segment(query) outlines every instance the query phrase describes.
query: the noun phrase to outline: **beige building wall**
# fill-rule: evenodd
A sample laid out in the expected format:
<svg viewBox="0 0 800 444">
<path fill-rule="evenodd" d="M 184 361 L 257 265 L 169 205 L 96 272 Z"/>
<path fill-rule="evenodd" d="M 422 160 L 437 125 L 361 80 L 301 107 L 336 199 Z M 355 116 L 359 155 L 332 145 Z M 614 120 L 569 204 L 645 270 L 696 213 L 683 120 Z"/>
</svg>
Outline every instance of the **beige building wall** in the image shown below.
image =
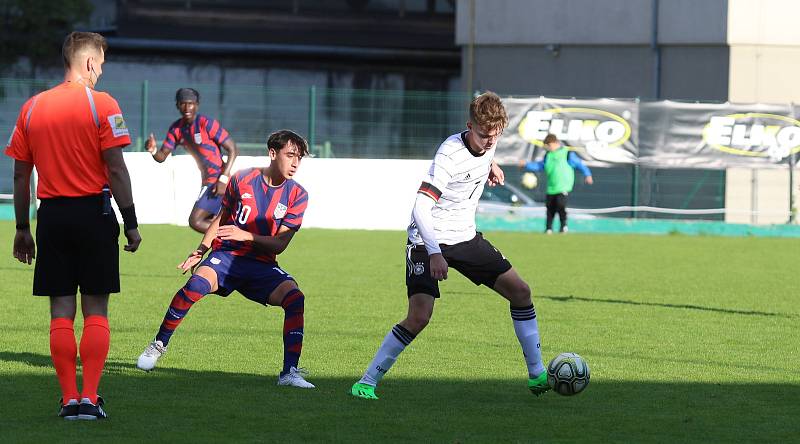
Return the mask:
<svg viewBox="0 0 800 444">
<path fill-rule="evenodd" d="M 800 102 L 800 83 L 796 80 L 800 68 L 800 0 L 728 0 L 728 43 L 730 47 L 729 98 L 730 102 L 752 102 L 777 103 Z"/>
<path fill-rule="evenodd" d="M 800 0 L 728 0 L 728 43 L 730 47 L 729 86 L 729 102 L 769 103 L 784 104 L 795 102 L 800 104 L 800 83 L 797 79 L 800 70 Z M 789 218 L 789 173 L 788 169 L 758 170 L 731 168 L 726 171 L 726 221 L 736 223 L 772 224 L 786 223 Z M 796 170 L 794 184 L 796 201 L 799 195 L 800 171 Z"/>
<path fill-rule="evenodd" d="M 789 171 L 785 169 L 768 169 L 730 168 L 726 170 L 725 222 L 748 224 L 782 224 L 787 222 L 790 216 L 789 203 Z M 798 196 L 800 172 L 796 170 L 794 182 L 795 196 Z"/>
</svg>

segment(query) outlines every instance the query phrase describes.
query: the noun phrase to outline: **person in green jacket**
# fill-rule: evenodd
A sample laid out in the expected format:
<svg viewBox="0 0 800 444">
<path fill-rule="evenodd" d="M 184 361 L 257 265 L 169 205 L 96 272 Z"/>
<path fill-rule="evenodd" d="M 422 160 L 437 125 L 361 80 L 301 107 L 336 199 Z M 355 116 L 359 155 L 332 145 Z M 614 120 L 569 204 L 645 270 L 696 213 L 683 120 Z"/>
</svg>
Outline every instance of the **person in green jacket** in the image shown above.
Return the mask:
<svg viewBox="0 0 800 444">
<path fill-rule="evenodd" d="M 535 162 L 520 161 L 520 166 L 530 172 L 544 171 L 547 177 L 546 216 L 546 234 L 552 234 L 552 227 L 555 214 L 559 213 L 560 223 L 560 232 L 564 233 L 568 232 L 566 207 L 568 194 L 573 190 L 575 178 L 574 169 L 580 170 L 586 184 L 591 185 L 593 181 L 591 172 L 576 153 L 565 148 L 554 134 L 548 134 L 544 140 L 545 156 L 541 161 Z"/>
</svg>

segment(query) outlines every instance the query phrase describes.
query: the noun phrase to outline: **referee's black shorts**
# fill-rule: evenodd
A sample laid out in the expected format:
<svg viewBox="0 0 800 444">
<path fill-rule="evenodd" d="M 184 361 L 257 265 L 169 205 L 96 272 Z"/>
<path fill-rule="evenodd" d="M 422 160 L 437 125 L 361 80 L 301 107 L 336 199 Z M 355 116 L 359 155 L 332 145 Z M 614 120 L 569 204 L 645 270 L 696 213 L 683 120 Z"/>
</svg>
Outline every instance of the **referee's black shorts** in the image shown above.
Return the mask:
<svg viewBox="0 0 800 444">
<path fill-rule="evenodd" d="M 81 294 L 99 295 L 120 292 L 119 267 L 119 251 L 118 240 L 120 229 L 113 211 L 108 215 L 103 215 L 103 196 L 92 196 L 69 198 L 65 197 L 42 199 L 38 214 L 36 230 L 36 255 L 33 288 L 33 294 L 39 296 L 59 296 L 76 295 L 79 289 Z"/>
</svg>

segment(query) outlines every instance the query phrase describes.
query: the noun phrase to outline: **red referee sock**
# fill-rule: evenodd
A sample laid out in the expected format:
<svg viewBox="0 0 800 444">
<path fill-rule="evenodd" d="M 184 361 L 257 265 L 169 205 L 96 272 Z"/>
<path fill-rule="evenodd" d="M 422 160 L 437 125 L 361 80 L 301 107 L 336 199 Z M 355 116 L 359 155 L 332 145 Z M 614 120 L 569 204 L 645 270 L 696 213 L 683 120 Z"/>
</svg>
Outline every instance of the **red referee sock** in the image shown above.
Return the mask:
<svg viewBox="0 0 800 444">
<path fill-rule="evenodd" d="M 50 330 L 50 346 L 51 356 L 56 372 L 62 392 L 63 403 L 67 403 L 68 399 L 79 399 L 79 394 L 76 381 L 76 363 L 77 347 L 74 333 L 73 320 L 68 318 L 55 318 L 51 319 Z"/>
<path fill-rule="evenodd" d="M 84 328 L 80 343 L 80 356 L 83 369 L 83 388 L 81 396 L 90 399 L 92 403 L 97 403 L 97 391 L 102 374 L 107 355 L 109 349 L 110 337 L 109 325 L 107 317 L 96 315 L 91 315 L 84 318 Z"/>
</svg>

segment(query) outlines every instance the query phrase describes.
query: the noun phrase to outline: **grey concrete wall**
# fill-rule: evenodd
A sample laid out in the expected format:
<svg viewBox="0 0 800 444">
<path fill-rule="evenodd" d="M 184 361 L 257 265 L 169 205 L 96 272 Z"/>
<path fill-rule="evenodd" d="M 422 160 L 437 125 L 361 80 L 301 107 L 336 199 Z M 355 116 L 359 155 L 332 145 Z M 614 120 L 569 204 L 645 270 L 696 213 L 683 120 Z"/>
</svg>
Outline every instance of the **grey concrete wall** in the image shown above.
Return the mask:
<svg viewBox="0 0 800 444">
<path fill-rule="evenodd" d="M 728 0 L 659 0 L 658 43 L 665 44 L 712 45 L 727 45 L 727 28 Z"/>
<path fill-rule="evenodd" d="M 650 40 L 651 3 L 645 0 L 557 0 L 474 0 L 475 12 L 475 44 L 501 44 L 584 43 L 600 44 L 607 43 L 630 44 L 645 42 Z M 465 45 L 470 41 L 470 0 L 458 0 L 456 7 L 456 44 Z"/>
<path fill-rule="evenodd" d="M 661 98 L 665 99 L 711 101 L 726 101 L 729 97 L 729 71 L 730 51 L 727 46 L 664 46 L 662 50 Z"/>
<path fill-rule="evenodd" d="M 467 45 L 470 41 L 470 3 L 474 1 L 475 23 L 475 45 L 499 44 L 504 45 L 559 43 L 564 44 L 650 44 L 652 37 L 652 0 L 459 0 L 456 6 L 456 44 Z M 703 44 L 725 44 L 727 36 L 727 0 L 659 0 L 659 42 L 664 43 Z"/>
<path fill-rule="evenodd" d="M 652 44 L 653 30 L 653 2 L 646 0 L 497 0 L 474 0 L 474 36 L 470 35 L 471 0 L 459 0 L 456 9 L 456 41 L 462 48 L 463 89 L 491 89 L 504 94 L 655 98 L 656 59 Z M 658 11 L 658 42 L 661 53 L 659 98 L 690 100 L 727 100 L 730 55 L 727 43 L 727 0 L 660 0 Z"/>
<path fill-rule="evenodd" d="M 507 95 L 539 95 L 584 97 L 651 98 L 654 92 L 654 54 L 648 46 L 570 46 L 560 46 L 557 56 L 545 46 L 496 46 L 476 48 L 473 89 L 484 90 L 488 89 Z M 670 99 L 723 101 L 727 99 L 728 89 L 728 50 L 724 47 L 692 46 L 668 46 L 662 48 L 661 97 Z M 464 65 L 465 79 L 468 67 Z"/>
<path fill-rule="evenodd" d="M 652 82 L 652 70 L 649 59 L 649 48 L 634 46 L 617 47 L 611 46 L 562 46 L 557 56 L 544 46 L 494 46 L 476 48 L 476 57 L 474 88 L 481 90 L 489 89 L 507 95 L 593 96 L 612 97 L 635 97 L 650 89 Z"/>
</svg>

